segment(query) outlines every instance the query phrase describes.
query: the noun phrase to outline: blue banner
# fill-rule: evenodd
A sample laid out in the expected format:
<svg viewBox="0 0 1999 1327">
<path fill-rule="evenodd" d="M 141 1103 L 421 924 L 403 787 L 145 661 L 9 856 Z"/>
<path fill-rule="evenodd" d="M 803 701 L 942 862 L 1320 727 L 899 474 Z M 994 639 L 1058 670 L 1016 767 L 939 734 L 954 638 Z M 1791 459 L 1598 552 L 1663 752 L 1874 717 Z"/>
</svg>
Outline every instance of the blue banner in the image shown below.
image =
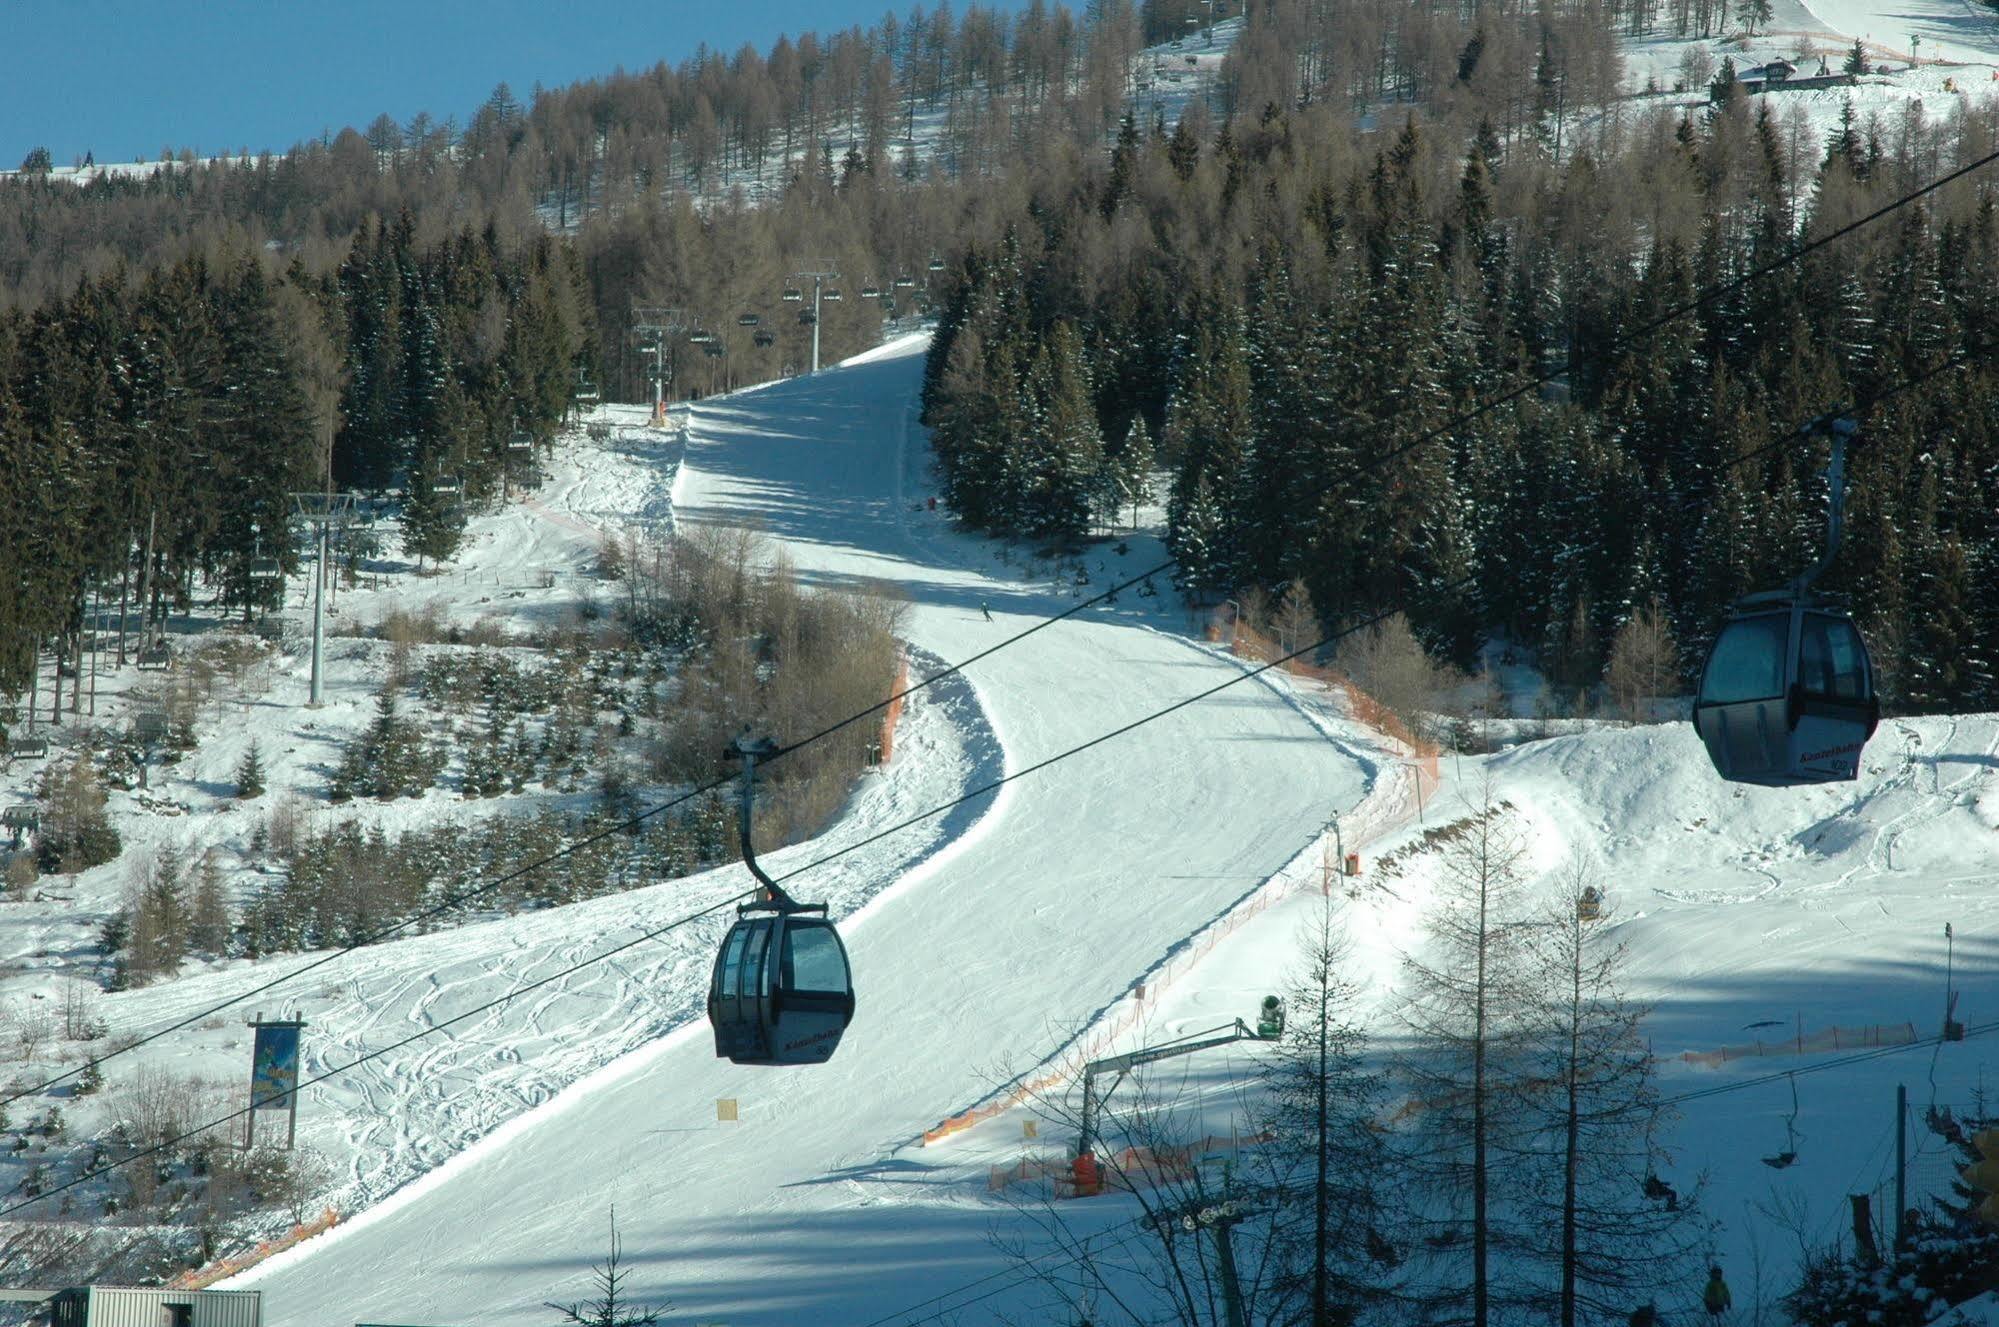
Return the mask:
<svg viewBox="0 0 1999 1327">
<path fill-rule="evenodd" d="M 294 1024 L 256 1026 L 253 1052 L 252 1109 L 287 1109 L 297 1085 L 300 1026 Z"/>
</svg>

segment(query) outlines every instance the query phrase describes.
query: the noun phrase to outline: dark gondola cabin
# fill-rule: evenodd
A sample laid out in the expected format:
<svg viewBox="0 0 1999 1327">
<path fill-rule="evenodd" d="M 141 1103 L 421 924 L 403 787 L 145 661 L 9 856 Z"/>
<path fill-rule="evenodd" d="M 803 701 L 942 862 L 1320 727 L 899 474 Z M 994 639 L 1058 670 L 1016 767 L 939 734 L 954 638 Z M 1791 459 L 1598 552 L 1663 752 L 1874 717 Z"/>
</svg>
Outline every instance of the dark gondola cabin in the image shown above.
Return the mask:
<svg viewBox="0 0 1999 1327">
<path fill-rule="evenodd" d="M 778 753 L 770 739 L 751 739 L 745 732 L 727 753 L 743 762 L 738 831 L 744 864 L 757 882 L 754 900 L 738 908 L 738 921 L 725 938 L 714 965 L 707 1009 L 715 1033 L 717 1057 L 748 1065 L 799 1065 L 823 1063 L 832 1057 L 856 1009 L 848 956 L 824 905 L 797 902 L 760 867 L 752 837 L 755 762 Z"/>
<path fill-rule="evenodd" d="M 1739 600 L 1710 647 L 1694 709 L 1694 725 L 1718 773 L 1729 781 L 1777 787 L 1856 779 L 1863 747 L 1878 726 L 1880 711 L 1871 664 L 1860 632 L 1844 609 L 1811 589 L 1836 559 L 1842 539 L 1846 446 L 1859 430 L 1851 416 L 1836 411 L 1806 423 L 1800 435 L 1829 438 L 1827 537 L 1822 557 L 1780 590 L 1752 594 Z"/>
<path fill-rule="evenodd" d="M 1747 597 L 1739 602 L 1710 649 L 1695 709 L 1695 726 L 1718 772 L 1731 781 L 1780 786 L 1855 779 L 1863 746 L 1878 726 L 1879 708 L 1869 656 L 1859 630 L 1844 612 L 1821 598 L 1779 591 Z"/>
<path fill-rule="evenodd" d="M 835 927 L 823 918 L 782 911 L 774 915 L 746 915 L 730 930 L 716 961 L 708 1006 L 718 1055 L 741 1065 L 821 1064 L 831 1058 L 854 1013 L 855 1002 L 847 956 Z"/>
</svg>

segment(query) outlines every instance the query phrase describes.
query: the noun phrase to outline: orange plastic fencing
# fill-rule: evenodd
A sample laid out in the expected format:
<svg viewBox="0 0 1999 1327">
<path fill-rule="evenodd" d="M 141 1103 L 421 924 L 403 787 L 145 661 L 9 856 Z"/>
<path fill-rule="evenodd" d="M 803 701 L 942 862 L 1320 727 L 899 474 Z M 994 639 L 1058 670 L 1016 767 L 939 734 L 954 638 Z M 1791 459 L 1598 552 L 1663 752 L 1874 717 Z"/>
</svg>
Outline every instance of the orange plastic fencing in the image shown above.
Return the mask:
<svg viewBox="0 0 1999 1327">
<path fill-rule="evenodd" d="M 1014 1085 L 995 1098 L 944 1120 L 922 1134 L 925 1146 L 934 1144 L 1076 1078 L 1088 1062 L 1099 1057 L 1146 1016 L 1147 1005 L 1199 963 L 1221 941 L 1307 883 L 1319 885 L 1325 877 L 1320 863 L 1329 833 L 1300 853 L 1279 873 L 1142 977 L 1116 1011 L 1083 1035 L 1043 1073 Z M 1338 675 L 1295 662 L 1285 668 L 1307 678 L 1324 678 L 1341 689 L 1355 717 L 1373 713 L 1394 726 L 1378 730 L 1407 753 L 1412 780 L 1390 780 L 1375 789 L 1361 806 L 1341 816 L 1345 845 L 1352 850 L 1400 826 L 1416 814 L 1439 783 L 1438 748 L 1415 738 L 1390 712 Z M 1283 652 L 1253 643 L 1250 648 L 1268 648 L 1267 659 Z"/>
<path fill-rule="evenodd" d="M 892 697 L 884 711 L 879 742 L 879 763 L 885 764 L 892 758 L 896 729 L 904 707 L 904 693 L 908 686 L 908 664 L 906 656 L 899 655 L 895 680 L 892 689 Z"/>
<path fill-rule="evenodd" d="M 338 1223 L 339 1213 L 329 1206 L 318 1217 L 295 1226 L 285 1234 L 259 1243 L 253 1249 L 218 1260 L 201 1268 L 181 1273 L 167 1282 L 169 1288 L 190 1290 L 201 1289 L 246 1270 L 273 1255 L 321 1233 Z"/>
<path fill-rule="evenodd" d="M 1677 1057 L 1686 1063 L 1711 1066 L 1745 1058 L 1822 1053 L 1911 1044 L 1919 1040 L 1914 1024 L 1905 1022 L 1900 1024 L 1875 1024 L 1844 1027 L 1836 1026 L 1809 1032 L 1800 1031 L 1792 1035 L 1706 1051 L 1684 1051 Z"/>
<path fill-rule="evenodd" d="M 1282 673 L 1314 681 L 1343 696 L 1349 714 L 1358 722 L 1392 739 L 1418 767 L 1432 788 L 1440 779 L 1439 765 L 1440 749 L 1436 744 L 1413 734 L 1397 714 L 1354 684 L 1341 673 L 1297 658 L 1275 665 Z M 1204 633 L 1212 643 L 1228 640 L 1232 654 L 1266 664 L 1291 652 L 1246 623 L 1229 621 L 1219 609 Z"/>
</svg>

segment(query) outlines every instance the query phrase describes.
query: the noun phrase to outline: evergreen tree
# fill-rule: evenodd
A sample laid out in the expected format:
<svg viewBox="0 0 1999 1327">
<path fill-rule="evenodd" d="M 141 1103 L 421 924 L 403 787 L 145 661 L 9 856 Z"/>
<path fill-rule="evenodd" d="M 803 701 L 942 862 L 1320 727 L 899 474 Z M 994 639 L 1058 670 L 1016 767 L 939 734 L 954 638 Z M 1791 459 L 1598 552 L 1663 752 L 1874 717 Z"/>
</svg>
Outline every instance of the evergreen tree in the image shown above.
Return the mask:
<svg viewBox="0 0 1999 1327">
<path fill-rule="evenodd" d="M 235 771 L 236 795 L 237 799 L 248 799 L 261 796 L 265 789 L 263 768 L 258 744 L 253 740 L 247 747 Z"/>
<path fill-rule="evenodd" d="M 1320 1327 L 1351 1323 L 1382 1291 L 1381 1279 L 1392 1259 L 1382 1229 L 1386 1196 L 1375 1120 L 1381 1082 L 1366 1066 L 1367 1036 L 1353 1016 L 1360 990 L 1347 975 L 1351 949 L 1330 898 L 1301 931 L 1304 970 L 1289 992 L 1282 1040 L 1262 1070 L 1270 1104 L 1264 1127 L 1274 1136 L 1271 1187 L 1281 1211 L 1272 1215 L 1281 1272 L 1273 1287 L 1286 1305 L 1280 1320 Z"/>
<path fill-rule="evenodd" d="M 1496 1254 L 1522 1241 L 1504 1194 L 1507 1175 L 1499 1148 L 1518 1128 L 1530 1086 L 1526 1038 L 1533 969 L 1517 919 L 1520 915 L 1522 846 L 1506 822 L 1508 809 L 1487 787 L 1468 810 L 1460 832 L 1444 851 L 1442 877 L 1427 921 L 1424 953 L 1405 962 L 1411 1043 L 1402 1068 L 1422 1109 L 1403 1162 L 1416 1186 L 1414 1218 L 1428 1261 L 1412 1293 L 1476 1327 L 1487 1327 L 1523 1297 L 1523 1289 Z"/>
<path fill-rule="evenodd" d="M 38 792 L 41 805 L 37 850 L 38 861 L 43 871 L 76 873 L 115 859 L 122 848 L 119 834 L 110 822 L 106 809 L 107 799 L 90 754 L 81 751 L 67 763 L 52 766 L 44 775 Z"/>
</svg>

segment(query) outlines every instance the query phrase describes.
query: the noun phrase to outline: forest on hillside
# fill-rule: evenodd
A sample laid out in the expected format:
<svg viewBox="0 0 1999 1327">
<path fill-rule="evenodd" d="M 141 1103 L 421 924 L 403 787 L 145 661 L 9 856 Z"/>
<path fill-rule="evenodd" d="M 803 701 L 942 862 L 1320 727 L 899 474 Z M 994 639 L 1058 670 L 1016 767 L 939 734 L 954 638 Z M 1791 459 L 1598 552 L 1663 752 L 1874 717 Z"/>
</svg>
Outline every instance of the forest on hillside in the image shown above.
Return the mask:
<svg viewBox="0 0 1999 1327">
<path fill-rule="evenodd" d="M 544 448 L 578 387 L 633 401 L 649 393 L 632 307 L 667 305 L 716 335 L 720 355 L 673 342 L 674 397 L 775 377 L 808 361 L 810 333 L 780 296 L 803 269 L 834 268 L 850 298 L 823 306 L 819 331 L 829 358 L 874 344 L 886 310 L 940 314 L 926 401 L 952 506 L 972 525 L 1046 539 L 1100 530 L 1161 465 L 1184 588 L 1200 599 L 1305 586 L 1328 627 L 1407 606 L 1427 644 L 1462 661 L 1485 635 L 1537 650 L 1561 689 L 1593 683 L 1618 628 L 1658 597 L 1690 667 L 1731 595 L 1790 574 L 1819 537 L 1818 454 L 1806 443 L 1730 464 L 1806 418 L 1950 366 L 1870 413 L 1854 460 L 1848 548 L 1835 572 L 1877 648 L 1893 703 L 1912 708 L 1994 703 L 1999 611 L 1989 353 L 1994 226 L 1989 182 L 1975 177 L 1626 347 L 1620 334 L 1990 149 L 1999 121 L 1988 102 L 1846 120 L 1828 139 L 1799 110 L 1719 82 L 1713 104 L 1641 111 L 1622 100 L 1621 35 L 1719 33 L 1741 17 L 1718 0 L 1566 0 L 1533 7 L 1337 0 L 1094 0 L 1081 15 L 1036 2 L 1018 13 L 940 5 L 844 32 L 802 35 L 517 97 L 503 86 L 464 119 L 378 120 L 277 154 L 176 158 L 151 173 L 69 181 L 34 172 L 0 181 L 0 468 L 9 489 L 6 572 L 23 590 L 0 609 L 0 687 L 17 685 L 37 643 L 70 642 L 87 599 L 255 604 L 248 558 L 293 555 L 281 494 L 326 479 L 397 497 L 410 553 L 448 559 L 464 509 L 533 474 L 506 459 L 518 433 Z M 1240 16 L 1243 26 L 1210 89 L 1169 118 L 1147 45 Z M 1566 365 L 1560 384 L 1377 465 L 1482 400 Z"/>
</svg>

